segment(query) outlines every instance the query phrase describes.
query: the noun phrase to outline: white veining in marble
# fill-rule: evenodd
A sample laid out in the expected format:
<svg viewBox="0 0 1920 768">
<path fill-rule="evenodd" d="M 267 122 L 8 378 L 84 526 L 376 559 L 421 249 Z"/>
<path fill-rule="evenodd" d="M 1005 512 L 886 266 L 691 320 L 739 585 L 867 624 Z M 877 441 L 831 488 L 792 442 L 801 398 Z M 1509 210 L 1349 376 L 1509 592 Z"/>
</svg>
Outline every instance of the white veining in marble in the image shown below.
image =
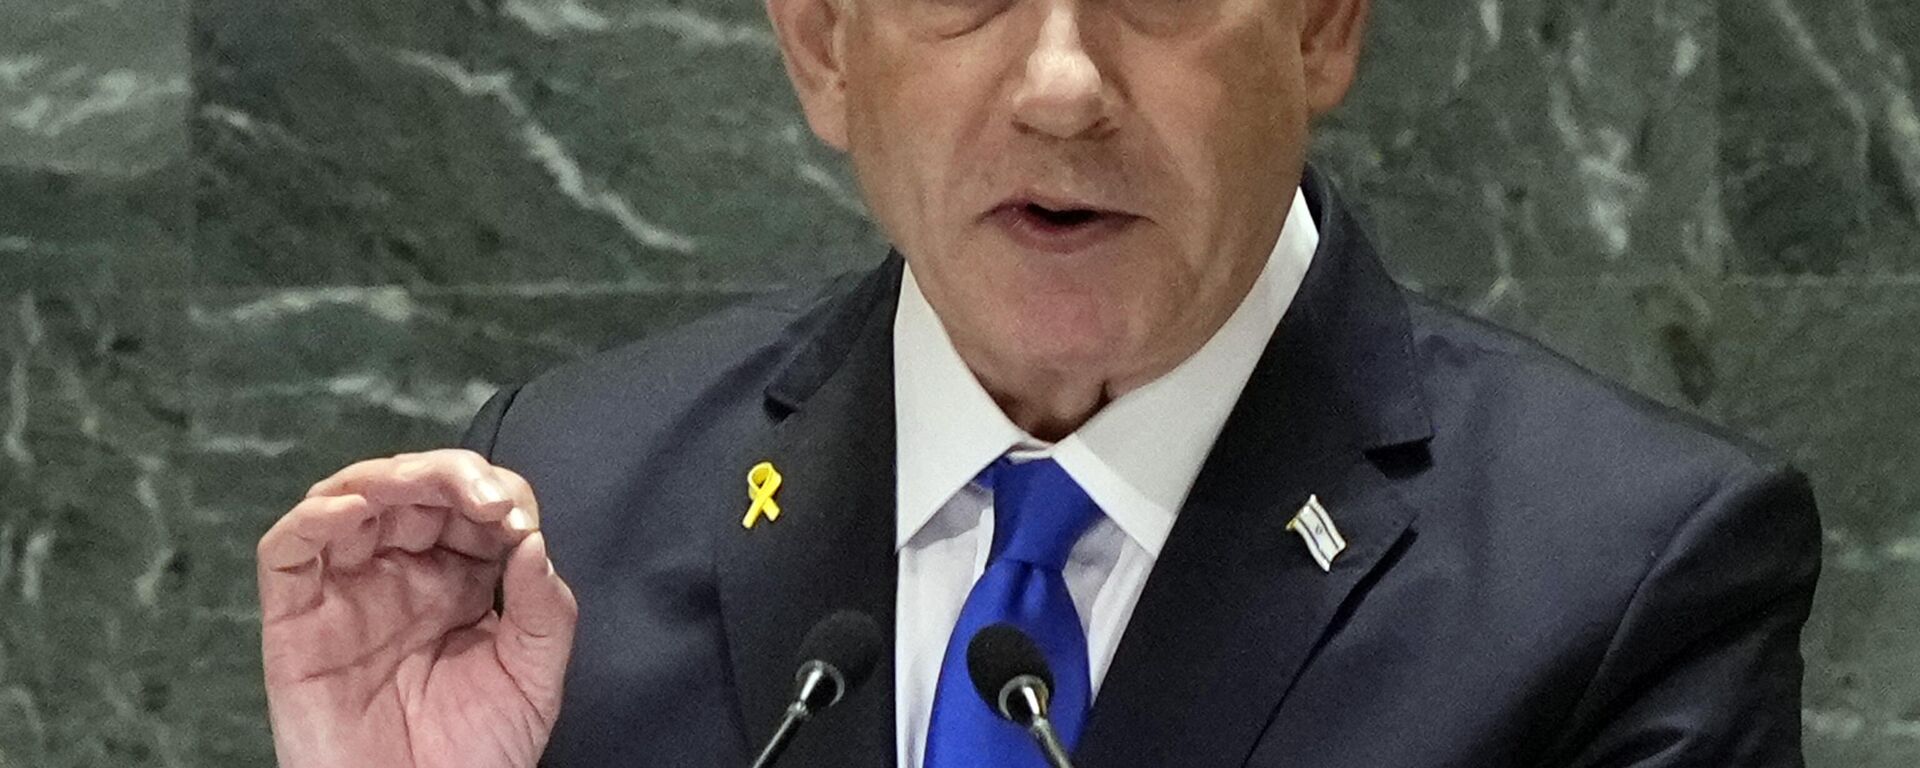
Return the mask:
<svg viewBox="0 0 1920 768">
<path fill-rule="evenodd" d="M 218 317 L 210 315 L 205 307 L 194 307 L 195 322 L 223 322 L 242 326 L 270 324 L 289 317 L 307 314 L 322 308 L 350 305 L 385 322 L 403 324 L 415 319 L 421 312 L 420 306 L 406 289 L 395 286 L 376 286 L 372 287 L 338 286 L 277 291 L 261 298 L 229 307 L 219 312 Z"/>
<path fill-rule="evenodd" d="M 770 53 L 777 51 L 777 42 L 762 21 L 743 23 L 719 19 L 695 9 L 674 5 L 649 5 L 620 15 L 611 15 L 579 0 L 507 0 L 500 11 L 543 38 L 557 39 L 580 35 L 594 35 L 638 29 L 653 29 L 673 35 L 681 46 L 698 49 L 741 47 L 754 48 Z"/>
<path fill-rule="evenodd" d="M 740 24 L 720 21 L 686 8 L 669 6 L 648 8 L 637 11 L 629 17 L 629 22 L 635 26 L 655 28 L 676 34 L 684 45 L 706 48 L 745 46 L 772 52 L 777 50 L 777 42 L 767 28 L 758 25 Z"/>
<path fill-rule="evenodd" d="M 563 194 L 583 208 L 609 217 L 638 243 L 650 248 L 685 254 L 693 253 L 698 246 L 691 236 L 669 230 L 640 216 L 630 202 L 599 179 L 589 175 L 563 141 L 535 118 L 532 109 L 511 89 L 512 75 L 505 73 L 477 73 L 442 55 L 415 51 L 402 51 L 394 54 L 394 60 L 404 65 L 426 72 L 451 85 L 467 96 L 488 99 L 504 108 L 518 123 L 519 135 L 527 154 L 547 171 Z"/>
<path fill-rule="evenodd" d="M 35 530 L 28 536 L 18 566 L 20 579 L 19 592 L 21 599 L 27 605 L 38 605 L 43 597 L 45 568 L 50 558 L 58 535 L 56 530 L 44 527 Z"/>
<path fill-rule="evenodd" d="M 35 465 L 35 458 L 25 438 L 29 422 L 30 408 L 35 396 L 31 390 L 28 370 L 30 351 L 41 344 L 43 332 L 33 293 L 26 293 L 19 298 L 13 312 L 20 338 L 18 347 L 9 354 L 7 389 L 8 412 L 4 433 L 0 433 L 0 445 L 21 476 L 26 476 Z"/>
<path fill-rule="evenodd" d="M 519 21 L 532 31 L 544 37 L 561 37 L 574 32 L 596 33 L 608 30 L 612 25 L 612 21 L 595 9 L 576 0 L 508 0 L 501 7 L 501 12 Z"/>
<path fill-rule="evenodd" d="M 313 379 L 297 384 L 280 384 L 237 387 L 230 398 L 236 401 L 260 398 L 291 400 L 316 397 L 360 403 L 405 417 L 423 419 L 454 428 L 464 427 L 479 408 L 499 388 L 497 383 L 476 380 L 458 383 L 408 381 L 404 383 L 392 375 L 382 371 L 350 371 Z"/>
</svg>

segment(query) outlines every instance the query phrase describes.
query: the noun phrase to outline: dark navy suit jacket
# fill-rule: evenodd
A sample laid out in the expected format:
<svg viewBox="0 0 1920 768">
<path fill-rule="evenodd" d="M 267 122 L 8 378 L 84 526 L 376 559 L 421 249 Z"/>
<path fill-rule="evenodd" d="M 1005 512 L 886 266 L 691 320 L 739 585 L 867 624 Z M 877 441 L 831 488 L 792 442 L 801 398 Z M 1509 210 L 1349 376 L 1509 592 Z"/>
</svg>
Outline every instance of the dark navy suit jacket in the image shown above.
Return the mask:
<svg viewBox="0 0 1920 768">
<path fill-rule="evenodd" d="M 1803 476 L 1747 445 L 1611 385 L 1524 339 L 1452 312 L 1395 285 L 1324 179 L 1310 173 L 1304 185 L 1323 239 L 1308 275 L 1217 442 L 1146 584 L 1075 754 L 1080 767 L 1799 766 L 1800 635 L 1817 575 L 1820 539 L 1813 499 Z M 774 727 L 792 683 L 793 650 L 814 621 L 838 608 L 862 609 L 890 629 L 895 612 L 895 464 L 890 332 L 903 264 L 893 255 L 876 268 L 811 293 L 765 298 L 664 336 L 563 367 L 493 399 L 477 417 L 466 445 L 527 476 L 539 495 L 555 564 L 580 597 L 581 622 L 559 721 L 544 760 L 555 768 L 645 766 L 739 768 Z M 895 763 L 891 632 L 873 680 L 803 730 L 782 766 L 877 768 Z M 1350 545 L 1325 573 L 1285 525 L 1311 493 L 1323 502 Z M 768 459 L 784 474 L 778 521 L 743 529 L 749 467 Z"/>
</svg>

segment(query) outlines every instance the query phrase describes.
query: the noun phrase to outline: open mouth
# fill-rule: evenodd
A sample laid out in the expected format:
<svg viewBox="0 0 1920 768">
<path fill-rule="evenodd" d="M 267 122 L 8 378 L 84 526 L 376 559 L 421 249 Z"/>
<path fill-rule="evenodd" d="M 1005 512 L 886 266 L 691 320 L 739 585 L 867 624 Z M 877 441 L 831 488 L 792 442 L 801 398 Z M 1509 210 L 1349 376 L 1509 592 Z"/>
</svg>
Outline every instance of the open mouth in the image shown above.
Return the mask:
<svg viewBox="0 0 1920 768">
<path fill-rule="evenodd" d="M 1140 217 L 1128 213 L 1081 204 L 1076 201 L 1022 197 L 1009 200 L 994 210 L 991 216 L 1008 235 L 1024 245 L 1043 251 L 1063 253 L 1079 251 L 1088 248 L 1125 229 Z"/>
<path fill-rule="evenodd" d="M 1085 208 L 1076 208 L 1054 209 L 1035 203 L 1029 203 L 1019 208 L 1023 216 L 1033 219 L 1038 223 L 1052 228 L 1073 228 L 1092 223 L 1105 216 L 1112 215 L 1101 211 Z"/>
</svg>

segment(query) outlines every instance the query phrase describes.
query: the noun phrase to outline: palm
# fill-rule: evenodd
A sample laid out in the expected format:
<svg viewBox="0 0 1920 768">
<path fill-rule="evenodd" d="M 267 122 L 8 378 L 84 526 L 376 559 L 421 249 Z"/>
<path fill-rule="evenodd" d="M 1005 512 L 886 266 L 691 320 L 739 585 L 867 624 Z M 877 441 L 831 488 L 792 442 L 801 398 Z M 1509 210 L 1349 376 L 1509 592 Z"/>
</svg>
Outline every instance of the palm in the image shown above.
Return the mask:
<svg viewBox="0 0 1920 768">
<path fill-rule="evenodd" d="M 274 567 L 263 553 L 261 574 L 264 660 L 276 742 L 284 768 L 371 765 L 418 768 L 453 765 L 486 768 L 535 765 L 558 710 L 560 686 L 571 635 L 571 596 L 546 563 L 543 539 L 536 533 L 520 541 L 469 527 L 453 546 L 414 543 L 405 547 L 353 541 L 353 531 L 324 542 L 325 557 L 304 558 L 304 551 Z M 361 539 L 387 535 L 393 525 L 360 521 Z M 494 609 L 494 593 L 505 575 L 508 602 L 506 618 Z M 303 503 L 290 518 L 309 506 L 351 507 L 353 501 Z M 436 515 L 457 518 L 459 514 L 442 508 Z M 558 614 L 549 606 L 566 604 Z"/>
<path fill-rule="evenodd" d="M 495 651 L 498 616 L 491 610 L 492 584 L 498 582 L 500 567 L 448 553 L 415 555 L 399 552 L 379 555 L 360 573 L 327 576 L 321 604 L 310 610 L 268 620 L 264 626 L 269 682 L 286 682 L 285 698 L 301 701 L 307 711 L 323 711 L 333 723 L 353 723 L 368 743 L 336 745 L 377 765 L 531 765 L 530 726 L 539 718 Z M 511 762 L 490 762 L 485 755 L 511 756 Z M 399 745 L 407 748 L 403 753 L 373 755 Z"/>
</svg>

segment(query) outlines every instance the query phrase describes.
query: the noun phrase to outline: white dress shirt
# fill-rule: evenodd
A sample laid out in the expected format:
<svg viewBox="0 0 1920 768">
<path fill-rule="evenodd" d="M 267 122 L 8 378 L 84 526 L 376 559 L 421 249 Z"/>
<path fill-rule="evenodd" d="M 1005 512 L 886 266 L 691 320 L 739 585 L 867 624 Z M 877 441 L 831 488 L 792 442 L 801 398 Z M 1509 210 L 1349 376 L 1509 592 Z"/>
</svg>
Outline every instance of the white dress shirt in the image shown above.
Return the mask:
<svg viewBox="0 0 1920 768">
<path fill-rule="evenodd" d="M 894 363 L 897 436 L 897 520 L 896 729 L 898 766 L 921 767 L 933 702 L 948 641 L 966 599 L 988 560 L 994 522 L 991 495 L 973 480 L 1001 455 L 1015 450 L 1053 457 L 1105 513 L 1076 544 L 1063 573 L 1087 636 L 1092 689 L 1096 697 L 1140 593 L 1194 481 L 1259 358 L 1294 297 L 1320 240 L 1303 196 L 1297 191 L 1282 232 L 1259 277 L 1234 313 L 1202 348 L 1171 372 L 1109 403 L 1077 431 L 1051 446 L 1032 437 L 1008 419 L 963 362 L 909 269 L 904 276 L 894 327 Z"/>
</svg>

